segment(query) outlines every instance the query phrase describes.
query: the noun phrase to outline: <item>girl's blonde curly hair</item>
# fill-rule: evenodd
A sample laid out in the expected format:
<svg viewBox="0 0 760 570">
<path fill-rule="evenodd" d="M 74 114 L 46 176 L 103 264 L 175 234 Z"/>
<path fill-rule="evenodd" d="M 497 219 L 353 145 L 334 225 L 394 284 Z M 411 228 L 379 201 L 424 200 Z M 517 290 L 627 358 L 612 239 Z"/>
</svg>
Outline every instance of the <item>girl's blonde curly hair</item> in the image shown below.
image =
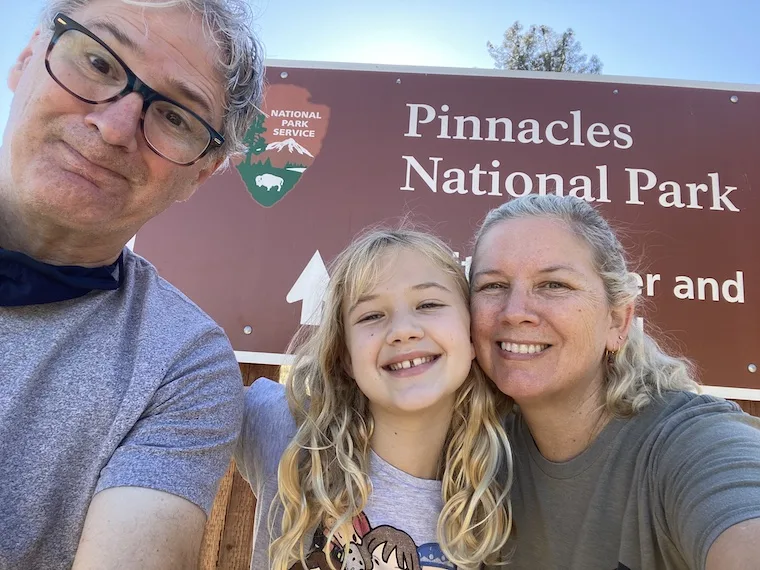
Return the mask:
<svg viewBox="0 0 760 570">
<path fill-rule="evenodd" d="M 418 252 L 440 267 L 457 283 L 464 302 L 469 304 L 469 287 L 464 271 L 450 249 L 435 236 L 411 230 L 373 230 L 355 240 L 333 263 L 320 327 L 303 327 L 290 346 L 296 357 L 286 382 L 287 401 L 299 429 L 280 460 L 278 497 L 272 504 L 269 521 L 271 536 L 278 536 L 269 547 L 273 570 L 286 570 L 299 559 L 306 568 L 304 539 L 329 520 L 327 542 L 331 544 L 336 530 L 344 527 L 363 511 L 372 489 L 369 477 L 370 444 L 374 423 L 366 398 L 346 371 L 346 340 L 342 311 L 377 283 L 381 256 L 401 248 Z M 496 565 L 504 562 L 504 548 L 512 528 L 511 507 L 508 497 L 512 475 L 511 449 L 501 422 L 511 406 L 511 400 L 498 391 L 473 361 L 471 372 L 457 392 L 453 415 L 438 467 L 444 505 L 438 521 L 438 540 L 445 555 L 461 570 L 477 569 L 481 564 Z M 281 514 L 279 533 L 274 529 Z"/>
</svg>

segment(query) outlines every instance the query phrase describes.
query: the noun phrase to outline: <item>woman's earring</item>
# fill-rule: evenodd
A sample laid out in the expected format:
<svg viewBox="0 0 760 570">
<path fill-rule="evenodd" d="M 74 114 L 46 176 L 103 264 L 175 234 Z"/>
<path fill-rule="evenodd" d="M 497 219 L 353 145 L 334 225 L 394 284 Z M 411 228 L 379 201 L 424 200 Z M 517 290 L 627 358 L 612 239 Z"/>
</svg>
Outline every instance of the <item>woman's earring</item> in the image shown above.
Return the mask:
<svg viewBox="0 0 760 570">
<path fill-rule="evenodd" d="M 613 350 L 605 349 L 604 355 L 606 363 L 608 367 L 612 367 L 615 365 L 616 357 L 621 348 L 622 343 L 624 340 L 622 336 L 617 337 L 622 342 L 617 348 Z"/>
</svg>

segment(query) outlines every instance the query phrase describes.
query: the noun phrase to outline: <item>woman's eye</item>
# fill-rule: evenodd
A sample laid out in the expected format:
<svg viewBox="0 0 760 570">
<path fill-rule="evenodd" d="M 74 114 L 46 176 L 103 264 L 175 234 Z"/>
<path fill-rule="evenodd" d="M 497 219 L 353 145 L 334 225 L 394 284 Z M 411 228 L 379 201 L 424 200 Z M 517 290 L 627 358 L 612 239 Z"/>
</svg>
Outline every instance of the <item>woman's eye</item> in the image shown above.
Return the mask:
<svg viewBox="0 0 760 570">
<path fill-rule="evenodd" d="M 568 287 L 564 283 L 553 281 L 543 284 L 544 288 L 549 289 L 565 289 Z"/>
<path fill-rule="evenodd" d="M 501 289 L 506 287 L 505 283 L 495 282 L 490 283 L 486 283 L 481 285 L 477 288 L 477 291 L 483 291 Z"/>
<path fill-rule="evenodd" d="M 90 56 L 90 63 L 95 70 L 104 75 L 109 75 L 111 71 L 111 65 L 105 60 L 95 55 Z"/>
</svg>

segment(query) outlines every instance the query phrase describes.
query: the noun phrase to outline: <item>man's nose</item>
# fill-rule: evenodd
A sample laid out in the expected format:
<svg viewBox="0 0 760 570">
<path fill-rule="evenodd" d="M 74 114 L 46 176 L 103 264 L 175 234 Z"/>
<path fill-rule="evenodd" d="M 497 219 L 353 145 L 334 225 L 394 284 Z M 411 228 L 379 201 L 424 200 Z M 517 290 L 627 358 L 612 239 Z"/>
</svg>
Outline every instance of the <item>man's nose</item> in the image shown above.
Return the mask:
<svg viewBox="0 0 760 570">
<path fill-rule="evenodd" d="M 111 145 L 121 147 L 130 152 L 137 151 L 141 116 L 143 104 L 143 98 L 135 92 L 130 94 L 114 102 L 96 105 L 85 118 L 86 124 L 96 127 L 104 141 Z"/>
</svg>

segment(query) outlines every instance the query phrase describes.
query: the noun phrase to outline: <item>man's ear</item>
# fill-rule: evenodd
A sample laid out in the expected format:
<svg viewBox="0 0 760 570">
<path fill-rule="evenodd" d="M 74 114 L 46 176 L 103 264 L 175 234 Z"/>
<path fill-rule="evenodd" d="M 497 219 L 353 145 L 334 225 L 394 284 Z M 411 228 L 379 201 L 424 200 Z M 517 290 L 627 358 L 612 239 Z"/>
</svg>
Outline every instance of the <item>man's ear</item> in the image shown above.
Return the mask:
<svg viewBox="0 0 760 570">
<path fill-rule="evenodd" d="M 11 68 L 7 80 L 7 85 L 12 92 L 16 91 L 24 71 L 28 66 L 40 41 L 41 30 L 37 28 L 27 44 L 22 50 L 14 64 Z"/>
<path fill-rule="evenodd" d="M 201 184 L 202 184 L 211 176 L 224 167 L 228 159 L 224 156 L 218 158 L 210 159 L 198 172 L 196 183 L 188 185 L 187 189 L 174 199 L 177 202 L 183 202 L 189 200 Z"/>
<path fill-rule="evenodd" d="M 228 159 L 225 155 L 220 157 L 216 158 L 211 161 L 198 172 L 197 185 L 199 186 L 205 182 L 209 177 L 221 169 L 223 170 L 228 163 Z"/>
<path fill-rule="evenodd" d="M 246 158 L 246 154 L 239 152 L 235 152 L 228 157 L 229 165 L 236 167 L 243 162 Z"/>
</svg>

